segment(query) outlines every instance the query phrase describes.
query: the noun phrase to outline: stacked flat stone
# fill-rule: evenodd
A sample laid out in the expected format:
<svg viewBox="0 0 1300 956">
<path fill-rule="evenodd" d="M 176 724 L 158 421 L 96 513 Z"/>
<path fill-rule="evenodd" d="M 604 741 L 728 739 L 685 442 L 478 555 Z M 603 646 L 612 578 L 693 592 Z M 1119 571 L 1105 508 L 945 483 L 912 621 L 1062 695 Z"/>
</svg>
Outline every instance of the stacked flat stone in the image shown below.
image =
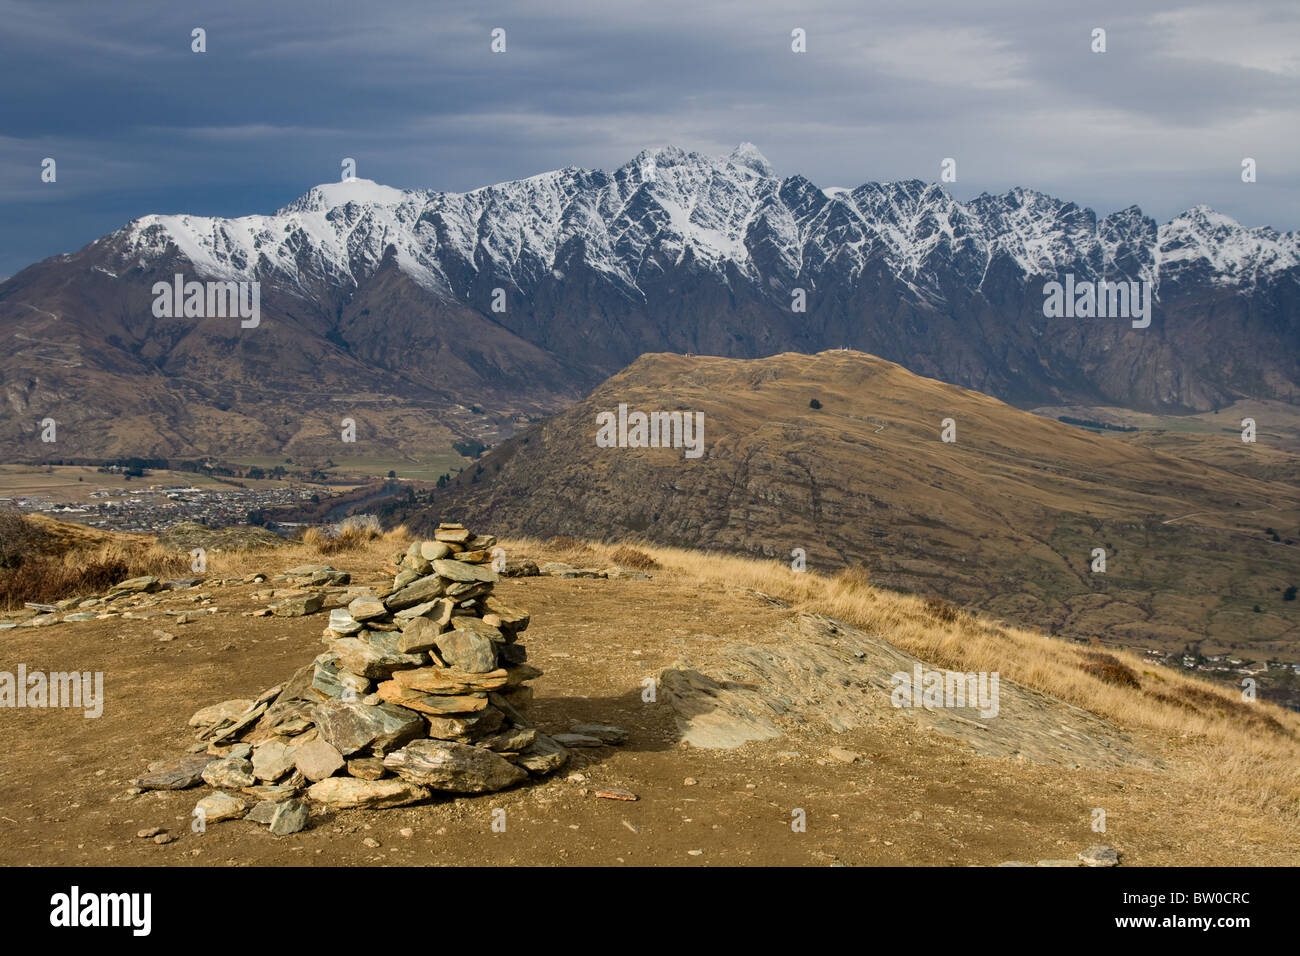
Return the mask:
<svg viewBox="0 0 1300 956">
<path fill-rule="evenodd" d="M 205 783 L 219 791 L 198 802 L 207 821 L 245 818 L 269 825 L 274 833 L 291 833 L 307 824 L 306 800 L 333 808 L 397 806 L 427 799 L 437 791 L 468 794 L 493 792 L 554 771 L 567 761 L 567 747 L 533 727 L 525 715 L 532 691 L 526 682 L 540 675 L 517 637 L 529 626 L 529 613 L 501 602 L 492 592 L 499 577 L 490 567 L 494 537 L 473 535 L 459 524 L 443 523 L 430 541 L 419 541 L 394 558 L 392 586 L 332 610 L 324 638 L 328 649 L 286 682 L 251 700 L 232 700 L 200 710 L 189 722 L 198 729 L 194 756 L 155 765 L 135 783 L 142 789 L 183 789 Z"/>
<path fill-rule="evenodd" d="M 380 758 L 385 771 L 419 787 L 469 793 L 492 792 L 558 768 L 565 761 L 566 749 L 533 728 L 524 714 L 533 690 L 525 683 L 542 673 L 527 663 L 527 653 L 517 636 L 528 627 L 529 613 L 506 605 L 491 593 L 499 577 L 489 566 L 495 537 L 474 535 L 458 523 L 442 523 L 431 541 L 414 542 L 405 554 L 393 555 L 396 571 L 391 588 L 332 611 L 325 639 L 330 649 L 316 659 L 312 686 L 325 700 L 314 708 L 313 720 L 321 738 L 347 760 Z"/>
</svg>

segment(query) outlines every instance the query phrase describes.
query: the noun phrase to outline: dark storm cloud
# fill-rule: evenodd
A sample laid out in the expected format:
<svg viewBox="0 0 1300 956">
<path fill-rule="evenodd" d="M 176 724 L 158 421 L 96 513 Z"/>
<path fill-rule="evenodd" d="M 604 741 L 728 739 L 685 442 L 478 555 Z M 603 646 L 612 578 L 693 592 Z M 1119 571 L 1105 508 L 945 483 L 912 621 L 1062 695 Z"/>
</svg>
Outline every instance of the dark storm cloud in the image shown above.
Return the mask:
<svg viewBox="0 0 1300 956">
<path fill-rule="evenodd" d="M 0 2 L 5 111 L 0 131 L 0 275 L 55 252 L 71 250 L 136 216 L 157 210 L 233 215 L 270 211 L 338 173 L 343 156 L 355 157 L 359 175 L 399 186 L 461 190 L 568 165 L 615 167 L 649 144 L 724 153 L 741 140 L 754 141 L 782 174 L 801 173 L 823 186 L 912 177 L 934 180 L 942 157 L 958 159 L 958 197 L 1024 184 L 1107 211 L 1134 203 L 1161 220 L 1203 201 L 1249 224 L 1296 228 L 1300 14 L 1289 2 L 1146 3 L 1049 4 L 1038 0 L 973 4 L 664 0 L 651 4 L 573 2 L 456 4 L 432 2 L 327 3 L 298 0 L 180 3 Z M 1259 183 L 1241 184 L 1238 166 L 1245 155 L 1259 160 Z M 57 185 L 39 183 L 39 163 L 47 155 L 59 160 Z M 208 32 L 208 53 L 190 52 L 190 30 L 199 25 Z M 1093 27 L 1107 29 L 1108 53 L 1088 52 Z M 488 51 L 493 27 L 507 29 L 507 54 Z M 806 29 L 808 53 L 790 53 L 790 30 Z"/>
</svg>

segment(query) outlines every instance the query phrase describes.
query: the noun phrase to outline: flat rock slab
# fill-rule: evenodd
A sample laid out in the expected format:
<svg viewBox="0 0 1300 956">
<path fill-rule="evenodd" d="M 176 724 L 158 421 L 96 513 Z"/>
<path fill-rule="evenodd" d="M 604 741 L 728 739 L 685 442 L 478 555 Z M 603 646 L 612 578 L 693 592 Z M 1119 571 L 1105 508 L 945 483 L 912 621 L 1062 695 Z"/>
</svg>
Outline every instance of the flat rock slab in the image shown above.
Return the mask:
<svg viewBox="0 0 1300 956">
<path fill-rule="evenodd" d="M 169 790 L 186 789 L 197 786 L 204 782 L 202 774 L 207 765 L 217 759 L 207 753 L 183 757 L 162 769 L 148 772 L 134 781 L 135 785 L 145 790 Z"/>
<path fill-rule="evenodd" d="M 367 780 L 377 780 L 382 778 L 387 774 L 382 759 L 371 757 L 361 757 L 348 760 L 346 767 L 348 775 Z"/>
<path fill-rule="evenodd" d="M 223 724 L 214 725 L 211 737 L 212 742 L 219 744 L 236 738 L 260 719 L 268 709 L 269 705 L 268 701 L 263 700 L 235 719 L 233 723 L 227 726 Z"/>
<path fill-rule="evenodd" d="M 439 576 L 448 580 L 461 583 L 485 583 L 494 584 L 499 581 L 499 576 L 488 567 L 447 559 L 440 559 L 432 562 L 435 573 Z"/>
<path fill-rule="evenodd" d="M 569 730 L 573 734 L 596 738 L 606 745 L 621 745 L 626 742 L 628 734 L 625 729 L 610 725 L 596 724 L 575 724 Z"/>
<path fill-rule="evenodd" d="M 487 611 L 497 616 L 505 627 L 517 632 L 526 630 L 530 621 L 530 616 L 529 612 L 513 607 L 502 602 L 494 595 L 487 597 L 484 601 L 484 605 Z"/>
<path fill-rule="evenodd" d="M 488 705 L 486 694 L 434 695 L 404 687 L 394 681 L 385 681 L 378 686 L 378 695 L 384 701 L 423 714 L 442 716 L 478 712 L 486 709 Z"/>
<path fill-rule="evenodd" d="M 318 738 L 295 749 L 295 766 L 308 780 L 316 782 L 330 777 L 344 766 L 344 759 L 338 749 L 324 740 Z"/>
<path fill-rule="evenodd" d="M 445 588 L 444 580 L 436 573 L 419 578 L 401 587 L 385 597 L 383 602 L 389 611 L 397 611 L 417 605 L 429 602 L 443 595 Z"/>
<path fill-rule="evenodd" d="M 363 808 L 375 809 L 405 805 L 429 798 L 432 794 L 429 789 L 401 779 L 366 780 L 352 777 L 332 777 L 315 784 L 306 791 L 308 799 L 334 809 Z"/>
<path fill-rule="evenodd" d="M 388 609 L 382 601 L 375 597 L 364 596 L 355 598 L 347 607 L 347 613 L 353 620 L 360 622 L 383 617 L 387 615 Z"/>
<path fill-rule="evenodd" d="M 274 615 L 280 617 L 300 617 L 315 613 L 323 608 L 324 596 L 318 592 L 292 597 L 274 604 L 271 608 Z"/>
<path fill-rule="evenodd" d="M 254 785 L 255 781 L 252 763 L 247 758 L 233 756 L 211 761 L 202 772 L 202 779 L 214 788 L 226 788 L 237 789 Z"/>
<path fill-rule="evenodd" d="M 1077 854 L 1078 860 L 1086 866 L 1093 867 L 1110 867 L 1117 866 L 1119 862 L 1118 852 L 1113 848 L 1103 845 L 1094 845 Z"/>
<path fill-rule="evenodd" d="M 422 735 L 426 728 L 424 719 L 412 711 L 387 704 L 372 705 L 336 700 L 331 700 L 318 705 L 315 711 L 315 721 L 321 738 L 333 746 L 345 757 L 368 747 L 378 756 L 396 749 Z"/>
<path fill-rule="evenodd" d="M 505 731 L 488 736 L 478 741 L 479 745 L 497 752 L 519 753 L 532 745 L 537 738 L 539 732 L 534 728 L 512 728 Z"/>
<path fill-rule="evenodd" d="M 417 740 L 385 757 L 385 766 L 410 782 L 438 790 L 462 793 L 481 793 L 498 791 L 527 779 L 525 771 L 485 748 L 450 741 L 434 740 Z"/>
<path fill-rule="evenodd" d="M 361 621 L 356 620 L 345 608 L 336 608 L 331 610 L 329 618 L 329 628 L 337 633 L 344 635 L 353 635 L 363 629 L 364 625 Z"/>
<path fill-rule="evenodd" d="M 163 587 L 156 577 L 148 576 L 143 576 L 122 581 L 111 587 L 106 594 L 107 598 L 123 594 L 132 593 L 151 593 L 159 590 Z"/>
<path fill-rule="evenodd" d="M 331 651 L 316 658 L 311 687 L 328 697 L 357 699 L 370 692 L 372 681 L 339 666 L 337 656 Z"/>
<path fill-rule="evenodd" d="M 450 666 L 471 673 L 487 673 L 497 669 L 497 655 L 496 646 L 491 639 L 468 630 L 454 630 L 439 635 L 434 643 L 439 656 Z"/>
<path fill-rule="evenodd" d="M 265 825 L 269 825 L 274 815 L 277 801 L 273 800 L 264 800 L 252 808 L 243 819 L 247 821 Z"/>
<path fill-rule="evenodd" d="M 399 686 L 432 694 L 444 694 L 451 695 L 496 690 L 508 684 L 511 675 L 503 668 L 481 673 L 473 673 L 452 667 L 426 667 L 396 672 L 392 678 Z"/>
<path fill-rule="evenodd" d="M 683 739 L 699 747 L 733 747 L 754 739 L 769 739 L 802 727 L 841 732 L 886 721 L 902 720 L 964 742 L 980 755 L 1026 759 L 1048 765 L 1105 769 L 1126 767 L 1155 768 L 1160 764 L 1137 748 L 1130 738 L 1112 724 L 1076 706 L 1005 680 L 999 681 L 996 714 L 985 716 L 976 706 L 956 707 L 894 706 L 897 674 L 913 676 L 916 669 L 947 674 L 884 640 L 845 623 L 821 615 L 804 613 L 776 629 L 765 643 L 712 646 L 708 654 L 718 662 L 705 674 L 682 664 L 660 674 L 660 697 L 674 709 Z"/>
<path fill-rule="evenodd" d="M 276 804 L 274 812 L 269 822 L 269 828 L 272 834 L 278 836 L 288 835 L 305 829 L 308 825 L 310 811 L 307 803 L 297 799 L 291 799 Z"/>
<path fill-rule="evenodd" d="M 495 707 L 489 707 L 476 714 L 461 716 L 427 716 L 426 721 L 428 726 L 427 735 L 432 738 L 459 741 L 477 740 L 500 729 L 506 720 L 504 714 Z"/>
<path fill-rule="evenodd" d="M 501 629 L 486 622 L 482 618 L 461 614 L 452 616 L 450 623 L 450 630 L 457 630 L 471 633 L 497 643 L 505 643 L 505 636 Z"/>
<path fill-rule="evenodd" d="M 277 741 L 268 741 L 255 748 L 252 759 L 252 769 L 256 779 L 268 782 L 274 782 L 288 773 L 295 765 L 295 748 Z"/>
<path fill-rule="evenodd" d="M 394 614 L 396 621 L 405 629 L 409 622 L 420 617 L 425 617 L 437 624 L 445 630 L 455 608 L 455 603 L 447 598 L 438 598 L 433 600 L 404 609 Z"/>
<path fill-rule="evenodd" d="M 425 560 L 430 562 L 436 560 L 447 558 L 452 554 L 452 550 L 446 543 L 438 541 L 426 541 L 417 543 L 420 556 Z"/>
<path fill-rule="evenodd" d="M 202 811 L 200 818 L 204 821 L 205 825 L 230 819 L 240 819 L 245 815 L 248 809 L 248 802 L 241 797 L 233 796 L 222 791 L 218 791 L 199 800 L 195 807 L 195 811 Z"/>
<path fill-rule="evenodd" d="M 245 712 L 253 705 L 254 701 L 250 699 L 232 699 L 205 707 L 195 712 L 187 723 L 189 727 L 201 727 L 213 725 L 219 723 L 223 720 L 233 720 Z"/>
<path fill-rule="evenodd" d="M 445 629 L 434 621 L 421 616 L 413 619 L 403 625 L 397 646 L 400 652 L 409 654 L 418 653 L 425 653 L 432 650 L 436 647 L 438 637 Z M 429 608 L 434 605 L 430 601 Z"/>
<path fill-rule="evenodd" d="M 429 661 L 428 655 L 405 653 L 399 649 L 401 632 L 385 632 L 366 631 L 357 636 L 335 639 L 330 642 L 330 648 L 342 669 L 371 680 L 385 680 L 395 671 L 427 665 Z"/>
<path fill-rule="evenodd" d="M 568 751 L 550 736 L 538 733 L 534 741 L 517 755 L 508 759 L 536 775 L 548 774 L 560 768 L 568 759 Z"/>
<path fill-rule="evenodd" d="M 295 774 L 293 780 L 301 781 L 301 785 L 294 783 L 289 783 L 273 785 L 264 784 L 246 788 L 242 788 L 241 793 L 263 802 L 277 802 L 295 796 L 300 789 L 306 785 L 306 780 L 299 774 Z"/>
</svg>

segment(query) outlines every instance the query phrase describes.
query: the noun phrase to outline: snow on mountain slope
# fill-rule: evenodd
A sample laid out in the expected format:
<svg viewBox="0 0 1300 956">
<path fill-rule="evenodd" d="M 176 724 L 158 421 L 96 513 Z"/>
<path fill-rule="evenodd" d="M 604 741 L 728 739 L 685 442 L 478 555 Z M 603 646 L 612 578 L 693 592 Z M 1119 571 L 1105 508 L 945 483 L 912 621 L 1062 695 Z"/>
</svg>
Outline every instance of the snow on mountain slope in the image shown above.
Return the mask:
<svg viewBox="0 0 1300 956">
<path fill-rule="evenodd" d="M 394 188 L 363 180 L 320 185 L 273 215 L 225 219 L 175 215 L 146 215 L 113 236 L 127 257 L 146 264 L 173 246 L 205 276 L 280 280 L 308 295 L 321 286 L 356 285 L 376 270 L 390 246 L 399 267 L 429 292 L 461 299 L 482 272 L 528 292 L 546 276 L 564 277 L 575 259 L 631 294 L 641 296 L 641 282 L 668 262 L 722 273 L 732 270 L 777 295 L 799 280 L 814 285 L 824 274 L 855 279 L 877 259 L 922 299 L 942 303 L 941 278 L 953 271 L 974 291 L 994 262 L 1008 259 L 1025 277 L 1073 272 L 1080 278 L 1180 279 L 1249 287 L 1265 276 L 1300 265 L 1300 235 L 1246 227 L 1201 205 L 1158 227 L 1135 206 L 1099 220 L 1093 211 L 1022 187 L 960 203 L 938 186 L 914 180 L 821 190 L 800 176 L 779 179 L 754 145 L 745 142 L 725 157 L 708 157 L 671 146 L 644 150 L 614 173 L 568 168 L 458 194 Z"/>
</svg>

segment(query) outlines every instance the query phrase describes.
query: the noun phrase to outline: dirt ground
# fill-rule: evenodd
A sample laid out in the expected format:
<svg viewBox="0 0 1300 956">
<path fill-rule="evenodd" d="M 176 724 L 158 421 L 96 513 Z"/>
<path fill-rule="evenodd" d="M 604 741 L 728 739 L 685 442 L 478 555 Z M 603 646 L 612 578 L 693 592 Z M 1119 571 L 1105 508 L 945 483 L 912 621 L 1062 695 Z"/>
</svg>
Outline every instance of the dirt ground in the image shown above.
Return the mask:
<svg viewBox="0 0 1300 956">
<path fill-rule="evenodd" d="M 193 608 L 196 592 L 210 593 L 219 613 L 180 625 L 172 615 L 13 629 L 0 633 L 4 669 L 103 671 L 107 699 L 102 717 L 88 720 L 74 710 L 0 709 L 0 864 L 7 865 L 731 865 L 978 865 L 1068 858 L 1089 845 L 1104 843 L 1119 849 L 1123 866 L 1300 864 L 1292 828 L 1261 813 L 1223 815 L 1195 785 L 1172 741 L 1137 740 L 1166 762 L 1164 770 L 1069 770 L 974 754 L 966 745 L 902 720 L 840 734 L 797 734 L 728 751 L 694 749 L 679 741 L 673 712 L 662 702 L 643 702 L 641 681 L 714 643 L 760 639 L 793 613 L 736 590 L 675 581 L 667 572 L 650 581 L 534 578 L 504 580 L 496 589 L 505 601 L 532 611 L 533 624 L 521 637 L 544 676 L 536 679 L 532 718 L 543 730 L 564 731 L 577 722 L 613 723 L 631 732 L 627 745 L 575 752 L 572 762 L 553 777 L 501 793 L 385 810 L 314 813 L 309 831 L 278 838 L 258 824 L 228 820 L 191 833 L 190 810 L 207 789 L 126 794 L 150 761 L 179 756 L 193 739 L 185 724 L 197 708 L 230 698 L 253 696 L 288 677 L 322 650 L 323 613 L 296 619 L 244 617 L 261 585 L 206 587 L 169 595 L 166 608 Z M 135 836 L 147 827 L 163 827 L 179 838 L 166 846 Z M 636 802 L 597 798 L 603 786 L 637 793 Z M 355 573 L 355 583 L 380 583 L 340 556 L 331 563 Z M 827 756 L 830 747 L 856 751 L 863 759 L 851 765 Z M 1091 831 L 1093 808 L 1106 810 L 1106 833 Z M 494 809 L 505 809 L 505 832 L 493 831 Z M 796 809 L 806 812 L 806 833 L 791 827 Z"/>
</svg>

